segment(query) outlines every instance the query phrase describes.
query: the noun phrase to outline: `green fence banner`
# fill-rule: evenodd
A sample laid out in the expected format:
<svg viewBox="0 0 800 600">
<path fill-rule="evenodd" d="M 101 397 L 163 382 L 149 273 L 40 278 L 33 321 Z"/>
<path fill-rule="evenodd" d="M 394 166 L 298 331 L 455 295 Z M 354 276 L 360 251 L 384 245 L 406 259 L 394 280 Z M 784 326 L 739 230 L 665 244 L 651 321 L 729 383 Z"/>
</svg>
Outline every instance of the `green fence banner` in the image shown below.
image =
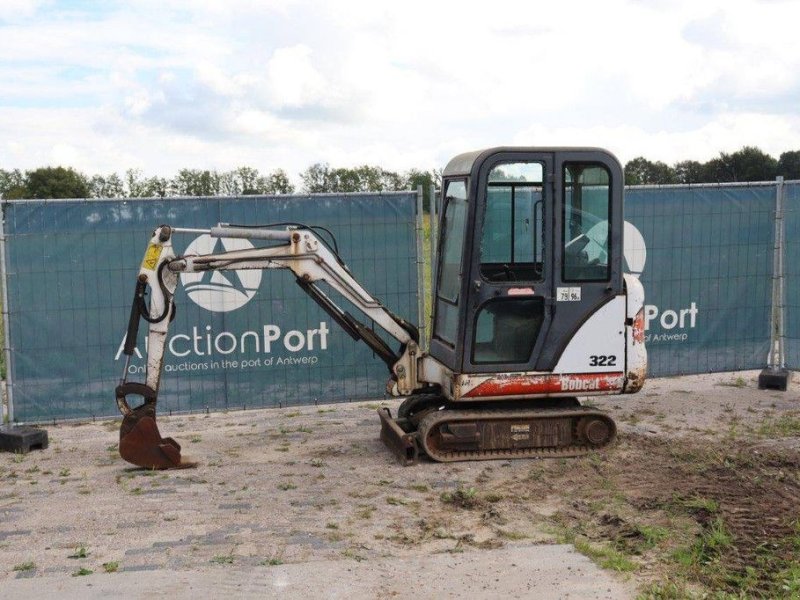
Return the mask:
<svg viewBox="0 0 800 600">
<path fill-rule="evenodd" d="M 650 376 L 661 376 L 763 368 L 769 347 L 776 185 L 763 185 L 627 188 L 625 203 L 626 230 L 624 235 L 629 272 L 638 273 L 645 289 L 646 342 Z"/>
<path fill-rule="evenodd" d="M 127 200 L 3 201 L 6 265 L 9 381 L 16 421 L 35 422 L 116 415 L 113 393 L 125 362 L 121 350 L 138 266 L 153 228 L 161 223 L 204 229 L 219 222 L 259 225 L 293 222 L 326 226 L 336 235 L 340 252 L 358 280 L 397 314 L 418 321 L 416 194 L 406 192 L 382 194 Z M 788 368 L 800 365 L 800 182 L 626 188 L 625 254 L 628 271 L 640 277 L 646 291 L 646 334 L 650 377 L 764 368 L 770 341 L 776 195 L 782 188 L 785 208 L 786 342 Z M 176 296 L 177 316 L 170 330 L 160 401 L 164 413 L 331 402 L 382 397 L 389 372 L 364 344 L 354 342 L 296 286 L 290 272 L 269 270 L 182 275 Z M 215 240 L 199 234 L 175 234 L 176 253 L 231 250 L 244 240 Z M 143 331 L 128 374 L 132 380 L 143 380 L 145 335 Z M 224 311 L 218 300 L 227 297 Z"/>
<path fill-rule="evenodd" d="M 122 374 L 125 356 L 121 352 L 138 269 L 154 226 L 165 223 L 180 227 L 206 229 L 219 222 L 254 225 L 285 223 L 324 225 L 336 236 L 339 251 L 358 281 L 396 313 L 417 322 L 416 193 L 403 193 L 222 198 L 43 201 L 11 201 L 3 202 L 9 327 L 9 376 L 15 421 L 34 422 L 117 415 L 113 392 Z M 170 329 L 159 401 L 162 413 L 307 404 L 382 397 L 389 370 L 365 345 L 354 341 L 296 286 L 292 272 L 280 270 L 182 274 L 175 298 L 178 315 Z M 250 243 L 243 240 L 213 240 L 208 235 L 174 234 L 175 253 L 222 251 Z M 145 334 L 144 327 L 128 373 L 132 381 L 144 381 Z M 224 312 L 219 300 L 227 296 Z"/>
</svg>

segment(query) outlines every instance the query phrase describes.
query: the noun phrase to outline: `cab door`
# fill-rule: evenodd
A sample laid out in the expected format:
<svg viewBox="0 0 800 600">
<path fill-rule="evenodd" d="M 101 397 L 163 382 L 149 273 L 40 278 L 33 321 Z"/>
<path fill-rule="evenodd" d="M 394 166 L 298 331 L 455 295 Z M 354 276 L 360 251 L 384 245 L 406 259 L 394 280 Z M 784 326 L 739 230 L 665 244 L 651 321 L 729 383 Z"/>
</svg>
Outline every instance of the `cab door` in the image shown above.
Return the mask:
<svg viewBox="0 0 800 600">
<path fill-rule="evenodd" d="M 486 373 L 533 370 L 552 321 L 553 291 L 553 239 L 554 207 L 552 177 L 554 162 L 553 153 L 508 150 L 489 155 L 473 174 L 474 212 L 474 237 L 468 267 L 469 273 L 462 367 L 463 373 Z"/>
<path fill-rule="evenodd" d="M 553 188 L 555 206 L 553 223 L 554 235 L 552 250 L 554 265 L 552 276 L 553 293 L 552 320 L 536 364 L 536 371 L 550 371 L 555 368 L 571 341 L 578 340 L 578 331 L 584 328 L 583 334 L 588 336 L 579 349 L 573 346 L 568 365 L 561 365 L 569 371 L 585 372 L 624 371 L 624 347 L 625 307 L 622 270 L 623 233 L 623 178 L 621 166 L 613 156 L 602 150 L 587 149 L 556 152 Z M 593 319 L 590 327 L 583 326 L 603 309 L 603 319 Z"/>
</svg>

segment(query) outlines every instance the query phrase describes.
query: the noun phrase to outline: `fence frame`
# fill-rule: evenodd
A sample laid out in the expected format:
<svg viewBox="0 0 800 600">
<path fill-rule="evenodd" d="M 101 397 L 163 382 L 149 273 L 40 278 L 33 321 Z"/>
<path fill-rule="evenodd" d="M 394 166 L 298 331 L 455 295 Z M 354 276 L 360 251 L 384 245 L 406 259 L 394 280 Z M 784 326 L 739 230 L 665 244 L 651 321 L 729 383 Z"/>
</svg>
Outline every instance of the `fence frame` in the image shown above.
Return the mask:
<svg viewBox="0 0 800 600">
<path fill-rule="evenodd" d="M 0 275 L 2 290 L 2 311 L 4 355 L 6 372 L 2 387 L 2 393 L 6 400 L 5 407 L 4 421 L 14 422 L 13 376 L 12 355 L 10 344 L 10 317 L 8 301 L 6 240 L 5 229 L 5 210 L 2 210 L 2 218 L 0 218 Z"/>
</svg>

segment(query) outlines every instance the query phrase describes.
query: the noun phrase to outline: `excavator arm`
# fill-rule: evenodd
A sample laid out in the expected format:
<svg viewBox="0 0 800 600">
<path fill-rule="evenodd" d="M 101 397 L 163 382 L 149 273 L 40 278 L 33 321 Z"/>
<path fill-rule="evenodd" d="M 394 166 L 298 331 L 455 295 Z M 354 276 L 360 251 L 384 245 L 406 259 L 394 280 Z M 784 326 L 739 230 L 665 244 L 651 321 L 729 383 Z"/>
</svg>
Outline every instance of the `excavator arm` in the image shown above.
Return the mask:
<svg viewBox="0 0 800 600">
<path fill-rule="evenodd" d="M 386 390 L 394 396 L 407 395 L 424 385 L 418 378 L 419 335 L 416 327 L 394 314 L 366 291 L 354 278 L 335 250 L 310 228 L 296 227 L 278 229 L 220 224 L 207 230 L 179 228 L 162 225 L 154 231 L 139 271 L 123 350 L 126 360 L 122 379 L 116 389 L 116 402 L 123 416 L 120 432 L 120 455 L 129 462 L 142 467 L 160 469 L 193 466 L 181 460 L 179 444 L 170 438 L 162 438 L 156 424 L 156 407 L 169 325 L 175 314 L 174 297 L 179 273 L 253 269 L 289 269 L 295 275 L 297 284 L 354 339 L 364 341 L 387 365 L 391 373 Z M 175 233 L 207 234 L 217 238 L 238 238 L 267 242 L 266 246 L 215 254 L 175 256 L 171 240 Z M 148 322 L 147 366 L 144 383 L 128 382 L 127 377 L 130 360 L 135 350 L 141 320 Z M 324 282 L 344 298 L 366 317 L 379 326 L 401 345 L 396 352 L 374 331 L 338 305 L 319 287 L 318 282 Z M 127 400 L 128 395 L 143 396 L 142 404 L 132 409 Z M 149 307 L 146 298 L 148 288 L 150 292 Z"/>
</svg>

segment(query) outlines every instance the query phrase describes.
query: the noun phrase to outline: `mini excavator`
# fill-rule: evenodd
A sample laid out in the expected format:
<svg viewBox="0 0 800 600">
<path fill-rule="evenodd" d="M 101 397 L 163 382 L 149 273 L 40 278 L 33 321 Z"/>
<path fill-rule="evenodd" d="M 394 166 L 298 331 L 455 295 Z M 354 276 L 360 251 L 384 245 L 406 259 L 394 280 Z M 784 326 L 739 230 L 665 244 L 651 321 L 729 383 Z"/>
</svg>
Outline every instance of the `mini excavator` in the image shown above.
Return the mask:
<svg viewBox="0 0 800 600">
<path fill-rule="evenodd" d="M 297 284 L 353 339 L 365 342 L 388 367 L 387 393 L 404 398 L 394 418 L 388 408 L 378 409 L 383 443 L 405 464 L 414 464 L 422 454 L 436 461 L 577 456 L 608 445 L 616 436 L 616 424 L 605 412 L 580 404 L 577 396 L 635 393 L 642 388 L 648 361 L 644 344 L 644 291 L 638 279 L 623 272 L 623 172 L 615 156 L 596 148 L 503 147 L 462 154 L 452 159 L 443 172 L 439 245 L 433 292 L 433 320 L 429 350 L 422 351 L 417 327 L 389 310 L 357 282 L 323 228 L 298 225 L 247 226 L 221 223 L 205 231 L 161 225 L 154 231 L 139 271 L 124 350 L 129 360 L 135 349 L 140 318 L 148 322 L 146 382 L 127 382 L 128 363 L 115 394 L 122 415 L 119 450 L 123 459 L 139 467 L 160 469 L 185 467 L 177 441 L 162 437 L 156 424 L 156 406 L 169 324 L 174 314 L 174 296 L 179 274 L 217 270 L 288 269 L 295 275 Z M 176 234 L 201 232 L 217 238 L 243 238 L 259 244 L 255 248 L 202 255 L 176 255 L 171 241 Z M 330 290 L 347 300 L 354 308 L 383 331 L 382 335 L 339 306 Z M 141 395 L 142 403 L 132 409 L 126 398 Z"/>
</svg>

